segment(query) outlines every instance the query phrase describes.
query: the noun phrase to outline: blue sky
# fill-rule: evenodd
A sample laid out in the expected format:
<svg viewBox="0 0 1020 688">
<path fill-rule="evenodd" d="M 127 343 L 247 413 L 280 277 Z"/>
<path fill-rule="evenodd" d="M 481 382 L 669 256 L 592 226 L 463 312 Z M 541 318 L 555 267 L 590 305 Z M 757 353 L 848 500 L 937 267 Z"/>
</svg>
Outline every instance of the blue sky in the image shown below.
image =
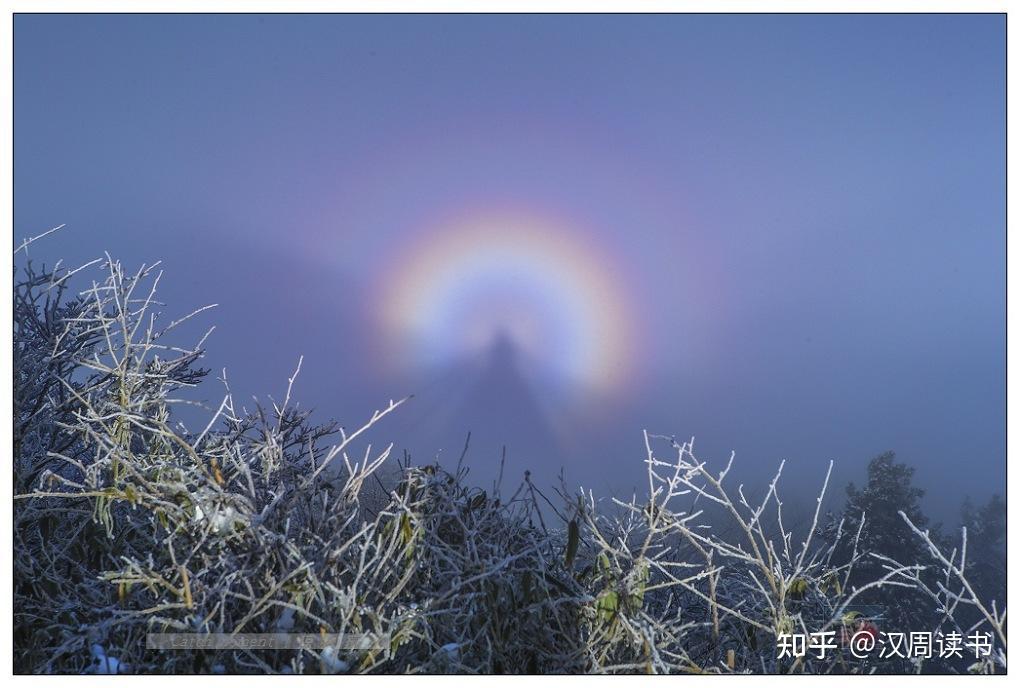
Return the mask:
<svg viewBox="0 0 1020 688">
<path fill-rule="evenodd" d="M 168 312 L 217 301 L 208 365 L 227 368 L 240 395 L 280 393 L 300 353 L 306 364 L 295 394 L 321 413 L 352 424 L 390 397 L 418 391 L 426 400 L 380 432 L 403 446 L 418 442 L 417 426 L 445 401 L 449 370 L 469 365 L 453 356 L 410 371 L 378 359 L 391 333 L 379 328 L 379 285 L 401 274 L 392 257 L 458 213 L 518 209 L 560 221 L 607 256 L 605 272 L 638 314 L 628 326 L 642 346 L 628 383 L 606 398 L 588 399 L 582 385 L 571 393 L 540 360 L 528 379 L 544 413 L 578 440 L 560 455 L 569 479 L 622 493 L 641 485 L 642 429 L 696 438 L 707 458 L 721 460 L 735 449 L 738 467 L 753 481 L 787 458 L 795 490 L 820 484 L 828 458 L 837 459 L 837 482 L 860 478 L 865 460 L 888 448 L 918 467 L 918 481 L 950 517 L 964 493 L 983 496 L 1005 484 L 1005 18 L 997 15 L 708 16 L 188 16 L 18 15 L 15 21 L 15 237 L 23 237 L 64 222 L 69 228 L 33 255 L 81 262 L 107 249 L 129 265 L 163 259 Z M 480 445 L 473 470 L 491 475 L 494 451 Z M 489 413 L 514 415 L 495 393 Z"/>
</svg>

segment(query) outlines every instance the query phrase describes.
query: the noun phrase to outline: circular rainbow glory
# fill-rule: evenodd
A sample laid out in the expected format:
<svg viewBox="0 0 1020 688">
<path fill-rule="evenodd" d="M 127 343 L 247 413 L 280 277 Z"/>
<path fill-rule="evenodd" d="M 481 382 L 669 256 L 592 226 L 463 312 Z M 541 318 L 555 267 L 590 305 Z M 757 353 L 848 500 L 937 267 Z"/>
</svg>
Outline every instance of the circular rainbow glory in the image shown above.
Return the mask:
<svg viewBox="0 0 1020 688">
<path fill-rule="evenodd" d="M 381 315 L 389 340 L 398 344 L 390 353 L 405 365 L 435 365 L 486 347 L 498 336 L 507 335 L 531 357 L 588 386 L 609 390 L 624 384 L 633 363 L 635 327 L 624 296 L 627 288 L 610 255 L 598 252 L 590 237 L 582 237 L 558 223 L 532 217 L 507 214 L 456 221 L 425 232 L 398 255 L 394 269 L 385 271 Z"/>
</svg>

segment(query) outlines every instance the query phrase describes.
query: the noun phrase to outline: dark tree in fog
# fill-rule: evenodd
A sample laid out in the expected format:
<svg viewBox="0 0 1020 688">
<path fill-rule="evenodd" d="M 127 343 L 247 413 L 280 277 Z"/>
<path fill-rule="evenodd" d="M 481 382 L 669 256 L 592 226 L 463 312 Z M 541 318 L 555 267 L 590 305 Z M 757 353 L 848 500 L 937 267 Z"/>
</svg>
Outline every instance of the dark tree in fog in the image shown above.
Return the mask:
<svg viewBox="0 0 1020 688">
<path fill-rule="evenodd" d="M 931 528 L 934 541 L 941 542 L 938 525 L 932 527 L 920 504 L 925 491 L 912 483 L 916 468 L 905 463 L 897 462 L 895 452 L 887 451 L 872 459 L 867 466 L 867 482 L 860 487 L 851 482 L 847 487 L 847 501 L 843 512 L 844 528 L 854 533 L 861 527 L 860 547 L 865 551 L 873 552 L 902 561 L 923 561 L 928 557 L 924 543 L 915 538 L 899 513 L 903 512 L 920 530 Z M 880 589 L 867 599 L 885 609 L 882 613 L 889 625 L 900 627 L 895 630 L 920 630 L 922 621 L 926 626 L 930 620 L 927 600 L 922 605 L 902 604 L 902 598 L 913 591 Z M 871 579 L 883 570 L 883 562 L 875 558 L 866 558 L 858 564 L 850 581 L 851 585 Z"/>
<path fill-rule="evenodd" d="M 961 509 L 961 525 L 967 529 L 968 537 L 967 559 L 971 574 L 971 579 L 976 591 L 985 598 L 998 600 L 1005 606 L 1006 596 L 1006 504 L 1000 495 L 994 494 L 983 506 L 975 507 L 969 497 L 965 499 Z"/>
</svg>

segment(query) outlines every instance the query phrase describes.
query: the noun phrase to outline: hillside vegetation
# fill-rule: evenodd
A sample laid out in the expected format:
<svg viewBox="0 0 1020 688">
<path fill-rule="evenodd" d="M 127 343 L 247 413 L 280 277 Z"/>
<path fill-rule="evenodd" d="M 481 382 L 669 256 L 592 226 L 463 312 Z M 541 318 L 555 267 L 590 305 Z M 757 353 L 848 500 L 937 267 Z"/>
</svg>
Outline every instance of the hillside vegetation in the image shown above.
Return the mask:
<svg viewBox="0 0 1020 688">
<path fill-rule="evenodd" d="M 615 672 L 696 673 L 1005 671 L 1005 596 L 980 594 L 969 579 L 965 531 L 955 547 L 929 533 L 905 505 L 894 517 L 913 546 L 875 552 L 867 513 L 841 517 L 824 514 L 825 478 L 812 523 L 792 533 L 782 521 L 781 474 L 754 500 L 728 476 L 732 465 L 708 465 L 697 458 L 691 444 L 649 434 L 634 467 L 647 473 L 647 493 L 628 502 L 586 492 L 544 489 L 528 481 L 495 493 L 469 485 L 463 472 L 433 464 L 400 462 L 373 436 L 378 419 L 400 411 L 401 401 L 388 402 L 357 430 L 313 423 L 287 390 L 280 401 L 245 412 L 226 390 L 202 427 L 186 430 L 174 416 L 186 388 L 217 385 L 200 366 L 204 344 L 179 342 L 181 324 L 208 315 L 201 310 L 176 320 L 163 318 L 156 298 L 157 270 L 148 266 L 130 273 L 109 256 L 75 270 L 38 268 L 24 257 L 14 285 L 14 555 L 15 670 L 19 672 L 313 673 L 368 672 L 592 673 Z M 910 598 L 910 616 L 885 612 L 886 630 L 992 634 L 993 650 L 977 660 L 969 650 L 959 659 L 857 658 L 846 647 L 847 636 L 868 628 L 866 605 Z M 266 633 L 283 631 L 368 638 L 367 646 L 296 650 L 146 650 L 147 633 Z M 836 645 L 823 656 L 779 657 L 779 639 L 794 633 L 830 633 Z"/>
</svg>

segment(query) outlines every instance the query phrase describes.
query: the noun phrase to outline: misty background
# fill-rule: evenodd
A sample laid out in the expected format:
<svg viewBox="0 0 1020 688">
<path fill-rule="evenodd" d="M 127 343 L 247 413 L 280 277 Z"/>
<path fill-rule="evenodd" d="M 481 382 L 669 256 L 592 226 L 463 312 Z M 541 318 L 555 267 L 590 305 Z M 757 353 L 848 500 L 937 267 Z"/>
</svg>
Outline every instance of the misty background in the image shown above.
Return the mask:
<svg viewBox="0 0 1020 688">
<path fill-rule="evenodd" d="M 563 468 L 568 482 L 623 497 L 645 488 L 643 430 L 695 440 L 700 457 L 721 464 L 735 451 L 735 476 L 759 486 L 786 460 L 782 492 L 792 503 L 814 499 L 830 458 L 836 461 L 831 495 L 838 501 L 847 480 L 861 481 L 867 461 L 888 448 L 914 467 L 929 515 L 954 523 L 965 494 L 980 500 L 1005 489 L 1005 25 L 1004 15 L 753 16 L 18 15 L 15 19 L 15 240 L 66 222 L 68 228 L 30 249 L 33 260 L 83 262 L 108 251 L 129 269 L 161 259 L 166 272 L 159 289 L 171 317 L 212 302 L 191 333 L 216 325 L 204 364 L 218 376 L 224 367 L 237 400 L 281 398 L 300 355 L 305 360 L 293 394 L 303 405 L 354 429 L 391 398 L 416 397 L 373 431 L 371 440 L 454 466 L 469 430 L 474 433 L 466 461 L 479 485 L 493 480 L 506 444 L 505 482 L 515 484 L 526 469 L 545 485 Z M 479 350 L 401 366 L 381 354 L 394 334 L 379 325 L 380 285 L 401 275 L 392 257 L 443 217 L 470 209 L 506 207 L 565 219 L 611 258 L 606 278 L 625 286 L 639 348 L 625 382 L 609 392 L 571 384 L 499 331 Z M 197 395 L 216 407 L 222 388 L 210 379 Z"/>
</svg>

